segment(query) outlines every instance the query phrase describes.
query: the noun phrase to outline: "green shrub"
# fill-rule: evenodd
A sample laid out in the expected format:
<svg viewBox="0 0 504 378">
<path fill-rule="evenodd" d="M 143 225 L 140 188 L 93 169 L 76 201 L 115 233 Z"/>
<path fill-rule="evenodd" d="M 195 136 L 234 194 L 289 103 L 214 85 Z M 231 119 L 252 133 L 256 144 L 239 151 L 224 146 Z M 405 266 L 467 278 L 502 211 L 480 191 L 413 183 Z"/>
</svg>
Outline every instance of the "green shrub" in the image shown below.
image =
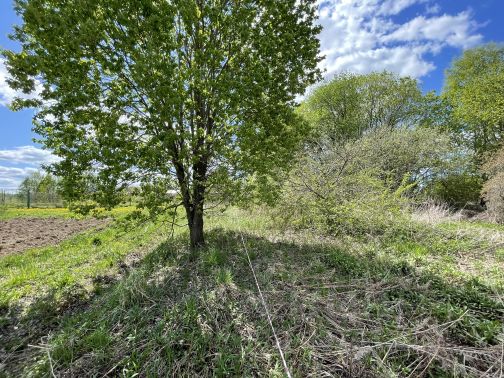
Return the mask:
<svg viewBox="0 0 504 378">
<path fill-rule="evenodd" d="M 77 214 L 86 216 L 87 215 L 91 215 L 98 218 L 104 216 L 105 209 L 99 206 L 97 202 L 92 200 L 85 200 L 81 201 L 76 201 L 69 204 L 69 210 Z"/>
<path fill-rule="evenodd" d="M 353 235 L 382 235 L 389 232 L 400 233 L 409 223 L 408 207 L 414 189 L 421 179 L 421 174 L 428 169 L 432 172 L 441 167 L 443 158 L 447 151 L 443 148 L 433 151 L 438 140 L 444 140 L 442 135 L 424 129 L 414 130 L 405 129 L 391 130 L 380 129 L 369 133 L 360 139 L 340 143 L 323 139 L 307 147 L 291 172 L 285 184 L 282 197 L 279 204 L 279 216 L 289 227 L 308 228 L 316 228 L 333 234 L 341 233 Z M 400 145 L 403 140 L 407 141 L 406 146 Z"/>
<path fill-rule="evenodd" d="M 408 223 L 407 200 L 402 196 L 403 186 L 396 190 L 391 190 L 379 179 L 373 176 L 372 172 L 362 172 L 340 177 L 336 182 L 328 183 L 320 182 L 321 175 L 311 175 L 311 181 L 308 177 L 301 174 L 291 178 L 283 193 L 276 214 L 288 227 L 317 229 L 325 233 L 358 235 L 382 235 L 397 229 Z"/>
<path fill-rule="evenodd" d="M 430 183 L 425 192 L 429 197 L 435 200 L 443 202 L 454 208 L 461 208 L 465 207 L 469 204 L 478 204 L 482 187 L 482 180 L 480 176 L 468 173 L 462 173 L 458 174 L 451 174 L 445 177 L 439 178 Z"/>
</svg>

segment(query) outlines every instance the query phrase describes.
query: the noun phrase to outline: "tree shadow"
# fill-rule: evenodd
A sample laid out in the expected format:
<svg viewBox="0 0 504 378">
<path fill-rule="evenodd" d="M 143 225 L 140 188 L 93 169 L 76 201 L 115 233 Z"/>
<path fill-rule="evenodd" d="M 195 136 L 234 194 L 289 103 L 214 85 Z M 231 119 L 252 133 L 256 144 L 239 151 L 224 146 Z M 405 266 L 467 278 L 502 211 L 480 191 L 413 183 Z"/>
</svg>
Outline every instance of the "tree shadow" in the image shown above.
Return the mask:
<svg viewBox="0 0 504 378">
<path fill-rule="evenodd" d="M 33 364 L 32 358 L 44 360 L 45 351 L 28 345 L 38 345 L 50 351 L 54 368 L 64 376 L 119 374 L 202 376 L 263 376 L 275 371 L 281 373 L 280 361 L 242 241 L 240 232 L 212 228 L 207 235 L 207 245 L 195 255 L 188 250 L 184 235 L 162 243 L 145 256 L 132 268 L 126 267 L 120 276 L 96 278 L 92 295 L 83 288 L 73 287 L 62 297 L 52 292 L 36 300 L 23 313 L 20 308 L 2 309 L 2 357 L 5 370 L 16 374 Z M 392 368 L 410 365 L 430 375 L 445 371 L 449 358 L 458 359 L 462 354 L 444 352 L 437 358 L 432 357 L 431 347 L 456 346 L 485 352 L 484 358 L 475 353 L 464 368 L 471 372 L 493 369 L 493 345 L 497 344 L 504 317 L 504 306 L 492 297 L 492 289 L 474 280 L 451 282 L 439 275 L 422 271 L 404 261 L 389 261 L 372 254 L 356 254 L 327 243 L 299 244 L 283 240 L 273 240 L 244 232 L 244 243 L 291 369 L 295 376 L 331 374 L 344 377 L 377 375 L 376 359 L 385 357 Z M 415 351 L 402 345 L 397 340 L 403 343 L 417 343 Z M 388 340 L 395 340 L 394 354 L 386 355 L 392 348 Z M 375 343 L 384 343 L 384 348 L 374 348 Z"/>
<path fill-rule="evenodd" d="M 20 361 L 27 360 L 32 355 L 39 354 L 46 346 L 48 335 L 57 333 L 67 319 L 87 311 L 89 307 L 97 298 L 111 290 L 133 270 L 145 263 L 151 254 L 157 254 L 159 250 L 164 250 L 167 242 L 163 242 L 139 260 L 134 260 L 126 264 L 123 260 L 117 263 L 118 272 L 94 276 L 86 285 L 80 284 L 73 284 L 64 288 L 52 288 L 42 295 L 30 298 L 28 303 L 22 299 L 15 304 L 0 306 L 0 377 L 4 376 L 1 370 L 19 372 L 18 368 L 22 365 Z"/>
</svg>

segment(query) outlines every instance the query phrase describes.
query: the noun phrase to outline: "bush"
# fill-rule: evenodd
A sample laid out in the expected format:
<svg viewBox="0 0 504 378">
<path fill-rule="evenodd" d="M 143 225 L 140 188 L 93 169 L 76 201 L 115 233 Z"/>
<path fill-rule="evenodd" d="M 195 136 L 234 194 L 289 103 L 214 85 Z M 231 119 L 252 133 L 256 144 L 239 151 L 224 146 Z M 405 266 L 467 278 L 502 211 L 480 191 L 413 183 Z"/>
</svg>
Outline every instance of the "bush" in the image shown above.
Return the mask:
<svg viewBox="0 0 504 378">
<path fill-rule="evenodd" d="M 100 217 L 103 213 L 104 209 L 100 207 L 97 202 L 90 200 L 85 200 L 81 201 L 75 201 L 69 204 L 69 210 L 77 214 L 86 216 L 91 215 L 96 217 Z"/>
<path fill-rule="evenodd" d="M 425 190 L 427 196 L 437 201 L 440 201 L 447 204 L 451 207 L 459 209 L 470 206 L 476 209 L 480 207 L 480 194 L 482 187 L 482 180 L 480 176 L 468 173 L 453 173 L 443 177 L 439 178 L 431 182 Z"/>
<path fill-rule="evenodd" d="M 342 178 L 332 191 L 323 190 L 324 194 L 318 192 L 320 188 L 313 188 L 305 181 L 305 188 L 293 182 L 285 189 L 279 206 L 278 216 L 291 227 L 317 229 L 325 233 L 337 234 L 370 235 L 382 234 L 398 219 L 403 217 L 400 199 L 386 189 L 381 182 L 368 174 L 364 173 L 360 175 L 352 175 Z"/>
<path fill-rule="evenodd" d="M 323 232 L 334 234 L 369 235 L 381 235 L 391 230 L 397 230 L 396 226 L 406 223 L 408 200 L 402 195 L 411 188 L 408 175 L 399 185 L 390 185 L 389 181 L 383 179 L 382 171 L 372 166 L 367 168 L 358 163 L 358 157 L 355 153 L 357 141 L 341 145 L 306 151 L 295 166 L 285 184 L 278 208 L 278 215 L 289 227 L 318 229 Z"/>
<path fill-rule="evenodd" d="M 412 128 L 403 127 L 395 129 L 381 128 L 369 133 L 353 144 L 352 152 L 356 163 L 358 167 L 375 169 L 382 180 L 386 181 L 388 186 L 397 189 L 402 183 L 404 177 L 408 176 L 411 182 L 417 183 L 417 191 L 425 187 L 430 181 L 451 170 L 460 164 L 458 158 L 453 160 L 454 146 L 450 143 L 448 135 L 433 129 L 425 128 Z"/>
<path fill-rule="evenodd" d="M 339 143 L 327 138 L 311 142 L 302 154 L 291 173 L 285 186 L 280 204 L 280 215 L 290 226 L 306 228 L 318 228 L 331 233 L 343 233 L 355 235 L 380 235 L 390 232 L 398 232 L 409 223 L 408 206 L 415 194 L 425 188 L 425 183 L 448 169 L 447 158 L 451 150 L 446 136 L 434 130 L 422 128 L 401 128 L 395 129 L 382 128 L 366 133 L 362 138 Z"/>
</svg>

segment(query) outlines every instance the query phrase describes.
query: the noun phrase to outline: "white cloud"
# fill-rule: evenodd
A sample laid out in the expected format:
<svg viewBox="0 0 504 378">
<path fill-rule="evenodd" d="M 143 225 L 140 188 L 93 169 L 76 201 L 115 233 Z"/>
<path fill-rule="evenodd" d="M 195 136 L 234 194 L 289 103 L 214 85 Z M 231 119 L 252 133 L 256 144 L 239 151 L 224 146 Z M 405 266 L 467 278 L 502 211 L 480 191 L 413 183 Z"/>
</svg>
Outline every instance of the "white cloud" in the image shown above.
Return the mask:
<svg viewBox="0 0 504 378">
<path fill-rule="evenodd" d="M 18 187 L 22 180 L 32 173 L 41 169 L 41 165 L 58 161 L 59 158 L 52 154 L 50 151 L 41 149 L 34 146 L 23 146 L 10 149 L 0 149 L 0 162 L 6 165 L 0 165 L 0 189 L 14 189 Z"/>
<path fill-rule="evenodd" d="M 428 0 L 319 0 L 319 21 L 323 28 L 320 37 L 322 54 L 327 56 L 320 66 L 326 70 L 325 76 L 329 77 L 338 72 L 347 71 L 359 73 L 366 73 L 372 71 L 386 70 L 419 78 L 434 70 L 436 66 L 429 56 L 437 54 L 445 47 L 468 48 L 481 42 L 482 36 L 475 32 L 478 26 L 472 18 L 471 12 L 466 11 L 453 15 L 446 14 L 436 15 L 440 10 L 438 5 Z M 419 15 L 401 24 L 396 21 L 398 15 L 406 9 L 419 4 L 425 4 L 425 15 Z"/>
<path fill-rule="evenodd" d="M 383 15 L 394 15 L 398 14 L 407 8 L 417 3 L 423 3 L 427 0 L 386 0 L 382 1 L 378 9 L 378 14 Z M 377 2 L 372 2 L 375 3 Z"/>
<path fill-rule="evenodd" d="M 22 146 L 20 147 L 16 147 L 12 149 L 6 149 L 0 150 L 0 161 L 5 161 L 12 164 L 19 164 L 36 165 L 45 164 L 57 161 L 59 159 L 50 152 L 51 151 L 41 149 L 34 146 Z M 1 178 L 1 171 L 0 176 Z"/>
<path fill-rule="evenodd" d="M 0 105 L 7 106 L 16 96 L 16 91 L 10 88 L 6 81 L 9 75 L 5 66 L 3 59 L 0 59 Z"/>
<path fill-rule="evenodd" d="M 441 10 L 441 6 L 440 8 L 439 4 L 428 4 L 425 10 L 427 14 L 436 14 L 440 12 Z"/>
<path fill-rule="evenodd" d="M 25 98 L 32 98 L 36 97 L 38 93 L 42 92 L 42 84 L 38 81 L 36 81 L 35 88 L 35 93 L 28 95 L 10 88 L 6 81 L 10 76 L 5 65 L 5 59 L 0 58 L 0 106 L 8 106 L 16 97 Z"/>
<path fill-rule="evenodd" d="M 420 41 L 429 41 L 439 43 L 444 43 L 450 46 L 464 48 L 469 47 L 479 42 L 481 35 L 471 35 L 471 31 L 475 29 L 477 25 L 471 18 L 470 12 L 465 11 L 454 16 L 445 14 L 441 16 L 427 18 L 424 16 L 419 16 L 402 25 L 393 32 L 382 39 L 386 42 L 393 41 L 405 42 Z"/>
<path fill-rule="evenodd" d="M 21 168 L 0 166 L 0 189 L 6 189 L 10 190 L 12 189 L 16 189 L 22 181 L 25 178 L 32 173 L 37 171 L 37 168 L 29 167 Z"/>
</svg>

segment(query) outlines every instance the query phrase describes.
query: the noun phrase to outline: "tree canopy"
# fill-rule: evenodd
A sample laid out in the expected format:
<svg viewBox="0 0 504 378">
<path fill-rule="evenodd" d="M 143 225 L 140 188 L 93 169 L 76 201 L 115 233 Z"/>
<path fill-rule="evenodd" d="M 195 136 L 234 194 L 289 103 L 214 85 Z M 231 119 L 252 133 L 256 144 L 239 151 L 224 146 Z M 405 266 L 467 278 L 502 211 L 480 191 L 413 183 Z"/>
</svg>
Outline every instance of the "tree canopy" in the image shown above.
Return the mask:
<svg viewBox="0 0 504 378">
<path fill-rule="evenodd" d="M 448 101 L 453 110 L 453 115 L 457 122 L 452 122 L 452 129 L 481 157 L 486 151 L 494 151 L 503 140 L 504 134 L 504 45 L 488 44 L 471 49 L 466 50 L 460 58 L 456 59 L 446 73 L 445 85 L 443 95 Z"/>
<path fill-rule="evenodd" d="M 312 125 L 316 132 L 323 133 L 337 139 L 351 139 L 360 137 L 366 131 L 384 127 L 390 129 L 404 125 L 411 125 L 417 123 L 422 109 L 421 105 L 422 95 L 415 79 L 408 77 L 401 77 L 389 72 L 376 72 L 365 75 L 359 75 L 348 73 L 344 73 L 337 75 L 330 81 L 314 89 L 302 106 L 300 112 Z"/>
<path fill-rule="evenodd" d="M 303 132 L 294 113 L 295 98 L 318 79 L 319 44 L 317 34 L 315 0 L 245 0 L 241 1 L 227 0 L 15 0 L 15 6 L 24 23 L 14 29 L 13 38 L 22 44 L 21 52 L 5 51 L 8 69 L 13 78 L 8 84 L 27 93 L 34 92 L 38 81 L 44 87 L 35 99 L 14 101 L 13 108 L 32 106 L 40 108 L 34 120 L 42 143 L 63 159 L 52 167 L 61 180 L 66 198 L 75 199 L 89 195 L 103 205 L 112 206 L 119 203 L 121 190 L 138 183 L 149 200 L 145 202 L 153 212 L 163 211 L 173 204 L 166 191 L 177 186 L 186 212 L 192 246 L 203 244 L 203 219 L 204 201 L 210 190 L 226 184 L 236 189 L 253 173 L 258 181 L 274 173 L 274 168 L 286 162 Z"/>
</svg>

